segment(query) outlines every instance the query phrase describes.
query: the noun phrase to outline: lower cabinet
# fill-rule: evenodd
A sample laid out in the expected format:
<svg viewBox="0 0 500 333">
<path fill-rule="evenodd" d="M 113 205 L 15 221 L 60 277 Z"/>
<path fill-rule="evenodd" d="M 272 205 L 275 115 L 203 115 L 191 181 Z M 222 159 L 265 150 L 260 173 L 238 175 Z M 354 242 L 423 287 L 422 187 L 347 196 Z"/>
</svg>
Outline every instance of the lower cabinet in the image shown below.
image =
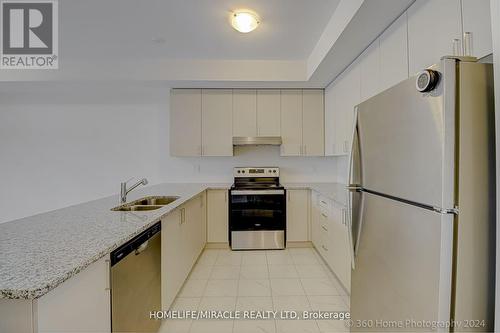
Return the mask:
<svg viewBox="0 0 500 333">
<path fill-rule="evenodd" d="M 351 260 L 349 236 L 345 207 L 332 201 L 313 191 L 312 195 L 311 206 L 311 236 L 312 242 L 314 246 L 335 274 L 346 289 L 350 291 Z"/>
<path fill-rule="evenodd" d="M 309 240 L 309 206 L 310 198 L 309 196 L 310 190 L 297 190 L 293 189 L 291 190 L 287 190 L 287 215 L 286 238 L 287 242 L 304 242 Z"/>
<path fill-rule="evenodd" d="M 197 259 L 204 247 L 206 242 L 205 193 L 187 202 L 162 219 L 162 265 L 161 269 L 162 275 L 162 309 L 169 309 Z"/>
<path fill-rule="evenodd" d="M 228 190 L 207 190 L 207 242 L 212 243 L 228 243 Z"/>
<path fill-rule="evenodd" d="M 109 271 L 109 256 L 106 256 L 86 268 L 40 298 L 33 300 L 20 300 L 0 299 L 0 332 L 31 333 L 59 333 L 82 332 L 97 332 L 102 333 L 111 332 L 111 327 Z"/>
</svg>

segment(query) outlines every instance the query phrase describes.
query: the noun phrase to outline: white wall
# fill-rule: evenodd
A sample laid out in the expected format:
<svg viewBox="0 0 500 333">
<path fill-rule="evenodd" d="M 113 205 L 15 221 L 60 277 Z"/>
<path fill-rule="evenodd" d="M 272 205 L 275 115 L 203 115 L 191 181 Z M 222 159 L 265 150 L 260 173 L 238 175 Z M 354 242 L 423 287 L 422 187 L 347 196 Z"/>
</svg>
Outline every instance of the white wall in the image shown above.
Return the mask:
<svg viewBox="0 0 500 333">
<path fill-rule="evenodd" d="M 131 177 L 147 177 L 151 184 L 166 182 L 232 182 L 232 167 L 237 166 L 280 166 L 282 170 L 282 181 L 334 181 L 336 176 L 336 163 L 334 158 L 279 158 L 279 147 L 255 147 L 237 148 L 233 158 L 175 158 L 169 156 L 168 88 L 155 85 L 145 85 L 120 87 L 115 84 L 52 84 L 35 83 L 19 85 L 0 85 L 0 222 L 4 222 L 114 194 L 119 191 L 119 183 Z"/>
</svg>

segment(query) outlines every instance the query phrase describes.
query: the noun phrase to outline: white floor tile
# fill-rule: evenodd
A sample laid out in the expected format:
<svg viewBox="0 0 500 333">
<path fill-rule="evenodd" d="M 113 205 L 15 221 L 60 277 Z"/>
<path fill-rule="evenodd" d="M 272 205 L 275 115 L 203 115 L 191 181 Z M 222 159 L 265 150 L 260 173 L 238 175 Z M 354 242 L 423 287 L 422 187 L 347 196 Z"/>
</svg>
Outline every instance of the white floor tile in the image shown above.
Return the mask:
<svg viewBox="0 0 500 333">
<path fill-rule="evenodd" d="M 238 296 L 271 296 L 271 291 L 270 284 L 268 279 L 250 279 L 246 280 L 242 279 L 239 281 L 238 292 Z"/>
<path fill-rule="evenodd" d="M 235 311 L 236 302 L 237 298 L 234 296 L 232 297 L 202 297 L 197 310 L 204 311 Z"/>
<path fill-rule="evenodd" d="M 324 279 L 301 279 L 302 285 L 307 296 L 308 295 L 342 295 L 337 289 L 331 279 L 327 279 L 323 278 Z"/>
<path fill-rule="evenodd" d="M 267 254 L 267 259 L 268 265 L 293 265 L 294 263 L 291 256 L 287 252 L 281 253 L 278 252 L 277 254 Z"/>
<path fill-rule="evenodd" d="M 190 331 L 192 333 L 232 333 L 233 325 L 233 320 L 195 320 L 192 324 Z"/>
<path fill-rule="evenodd" d="M 306 296 L 300 296 L 294 295 L 296 296 L 273 296 L 273 303 L 275 311 L 296 311 L 300 312 L 305 311 L 310 311 L 311 309 L 309 301 Z"/>
<path fill-rule="evenodd" d="M 201 299 L 200 297 L 177 297 L 174 302 L 171 308 L 171 310 L 178 311 L 193 311 L 197 310 Z"/>
<path fill-rule="evenodd" d="M 240 270 L 240 266 L 213 266 L 213 268 L 211 272 L 210 279 L 239 279 Z"/>
<path fill-rule="evenodd" d="M 295 265 L 305 265 L 320 264 L 320 262 L 315 254 L 311 253 L 303 253 L 293 254 L 293 252 L 291 256 Z"/>
<path fill-rule="evenodd" d="M 276 321 L 277 331 L 279 333 L 318 333 L 319 331 L 317 324 L 314 320 L 280 320 Z"/>
<path fill-rule="evenodd" d="M 195 266 L 191 272 L 189 278 L 194 279 L 209 279 L 213 266 L 214 265 L 195 265 Z"/>
<path fill-rule="evenodd" d="M 208 250 L 204 250 L 204 251 L 198 260 L 197 265 L 211 265 L 215 264 L 219 251 L 220 250 L 212 249 L 206 249 Z"/>
<path fill-rule="evenodd" d="M 241 266 L 240 277 L 242 279 L 268 279 L 269 277 L 268 267 L 267 265 L 265 266 Z"/>
<path fill-rule="evenodd" d="M 274 320 L 235 320 L 233 329 L 233 333 L 275 333 L 276 331 L 275 324 Z"/>
<path fill-rule="evenodd" d="M 312 310 L 318 311 L 347 311 L 348 309 L 344 301 L 342 296 L 308 296 L 309 301 L 311 305 Z"/>
<path fill-rule="evenodd" d="M 241 264 L 247 266 L 257 266 L 262 265 L 267 266 L 267 261 L 265 253 L 260 253 L 262 254 L 254 254 L 250 255 L 246 254 L 243 255 Z"/>
<path fill-rule="evenodd" d="M 258 296 L 256 297 L 237 297 L 236 310 L 243 311 L 273 311 L 273 299 L 269 296 Z"/>
<path fill-rule="evenodd" d="M 184 285 L 182 289 L 179 294 L 180 297 L 199 297 L 203 296 L 204 291 L 207 284 L 207 280 L 188 279 Z"/>
<path fill-rule="evenodd" d="M 300 278 L 327 278 L 331 276 L 331 273 L 326 271 L 324 267 L 324 266 L 318 264 L 316 265 L 296 265 L 296 269 Z"/>
<path fill-rule="evenodd" d="M 345 326 L 345 321 L 341 320 L 318 320 L 316 321 L 321 333 L 331 333 L 344 332 L 348 332 L 351 330 Z"/>
<path fill-rule="evenodd" d="M 204 296 L 210 297 L 213 296 L 237 296 L 238 292 L 238 280 L 208 280 L 205 291 Z"/>
<path fill-rule="evenodd" d="M 228 265 L 241 265 L 241 260 L 242 256 L 241 252 L 229 251 L 220 251 L 215 262 L 215 265 L 221 266 Z"/>
<path fill-rule="evenodd" d="M 269 268 L 269 276 L 271 279 L 278 278 L 295 278 L 295 279 L 299 278 L 297 271 L 294 265 L 270 265 Z"/>
<path fill-rule="evenodd" d="M 284 296 L 301 295 L 305 295 L 304 290 L 299 279 L 271 279 L 271 287 L 273 296 Z"/>
</svg>

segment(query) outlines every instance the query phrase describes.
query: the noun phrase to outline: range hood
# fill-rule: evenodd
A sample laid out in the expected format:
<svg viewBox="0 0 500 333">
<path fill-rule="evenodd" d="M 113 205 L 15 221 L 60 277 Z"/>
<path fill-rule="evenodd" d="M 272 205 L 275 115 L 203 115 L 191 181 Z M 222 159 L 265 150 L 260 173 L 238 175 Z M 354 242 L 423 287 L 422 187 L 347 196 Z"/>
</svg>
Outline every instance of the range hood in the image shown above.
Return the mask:
<svg viewBox="0 0 500 333">
<path fill-rule="evenodd" d="M 281 145 L 282 143 L 282 138 L 279 136 L 265 136 L 267 137 L 261 136 L 255 137 L 233 137 L 233 145 L 237 146 L 250 145 Z"/>
</svg>

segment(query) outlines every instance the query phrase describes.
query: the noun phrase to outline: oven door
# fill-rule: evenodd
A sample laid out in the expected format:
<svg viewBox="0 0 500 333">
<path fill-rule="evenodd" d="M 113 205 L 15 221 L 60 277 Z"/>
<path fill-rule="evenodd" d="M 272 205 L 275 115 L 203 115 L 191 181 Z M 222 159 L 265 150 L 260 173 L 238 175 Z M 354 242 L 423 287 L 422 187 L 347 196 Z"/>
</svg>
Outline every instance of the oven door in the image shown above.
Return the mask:
<svg viewBox="0 0 500 333">
<path fill-rule="evenodd" d="M 230 229 L 229 238 L 232 249 L 279 249 L 285 247 L 286 207 L 285 190 L 230 190 L 230 212 L 229 223 Z"/>
</svg>

